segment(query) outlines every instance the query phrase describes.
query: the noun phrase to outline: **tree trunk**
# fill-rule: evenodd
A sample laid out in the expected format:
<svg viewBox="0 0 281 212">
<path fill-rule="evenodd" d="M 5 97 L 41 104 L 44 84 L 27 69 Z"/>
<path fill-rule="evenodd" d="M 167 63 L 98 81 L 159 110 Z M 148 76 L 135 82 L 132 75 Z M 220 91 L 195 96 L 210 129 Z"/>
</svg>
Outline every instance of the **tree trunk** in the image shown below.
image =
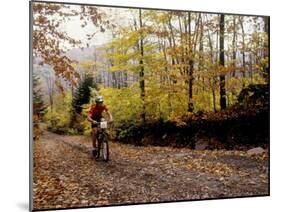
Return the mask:
<svg viewBox="0 0 281 212">
<path fill-rule="evenodd" d="M 201 72 L 203 71 L 204 62 L 203 59 L 204 59 L 203 56 L 204 49 L 203 42 L 204 28 L 203 23 L 203 19 L 200 14 L 200 31 L 199 46 L 199 58 L 198 71 Z M 202 78 L 203 85 L 204 85 L 204 78 L 202 75 L 201 79 Z M 205 90 L 205 86 L 203 86 L 203 92 Z"/>
<path fill-rule="evenodd" d="M 165 62 L 165 70 L 166 74 L 165 72 L 166 77 L 165 78 L 170 88 L 171 85 L 172 87 L 171 81 L 169 75 L 169 70 L 167 64 L 168 66 L 168 60 L 166 52 L 166 42 L 164 39 L 163 47 L 163 51 L 162 49 L 163 53 Z M 168 99 L 167 97 L 168 105 L 168 113 L 169 115 L 172 111 L 171 98 L 171 93 L 169 89 L 168 90 Z"/>
<path fill-rule="evenodd" d="M 220 66 L 223 67 L 224 67 L 225 60 L 224 59 L 224 16 L 222 13 L 220 16 L 220 58 Z M 226 98 L 225 81 L 225 76 L 224 74 L 220 74 L 220 104 L 221 110 L 225 109 L 226 107 Z"/>
<path fill-rule="evenodd" d="M 113 88 L 116 88 L 117 86 L 116 72 L 112 72 L 111 75 L 112 75 L 112 79 L 111 83 Z"/>
<path fill-rule="evenodd" d="M 171 49 L 174 48 L 172 41 L 173 34 L 171 30 L 171 36 L 168 37 L 169 45 L 169 46 Z M 176 58 L 172 53 L 171 55 L 171 59 L 172 67 L 176 64 Z M 170 77 L 170 78 L 173 82 L 175 85 L 177 83 L 177 79 L 175 77 L 171 76 Z"/>
<path fill-rule="evenodd" d="M 189 71 L 188 75 L 189 81 L 189 99 L 188 108 L 188 112 L 193 112 L 194 107 L 193 104 L 192 98 L 193 92 L 192 94 L 193 84 L 193 71 L 194 65 L 193 56 L 191 40 L 191 15 L 189 11 L 188 13 L 188 24 L 189 40 L 188 39 L 189 45 L 188 43 L 189 49 Z"/>
<path fill-rule="evenodd" d="M 233 69 L 232 76 L 235 77 L 236 65 L 236 18 L 237 17 L 233 16 L 233 38 L 232 43 L 233 51 L 232 55 L 233 54 L 233 62 L 232 66 L 233 64 Z"/>
<path fill-rule="evenodd" d="M 244 82 L 246 69 L 245 54 L 245 35 L 243 23 L 243 19 L 240 19 L 240 24 L 242 32 L 242 68 L 243 66 L 242 73 L 243 77 L 242 82 L 242 87 L 245 87 L 245 83 Z"/>
<path fill-rule="evenodd" d="M 140 45 L 140 51 L 141 59 L 139 60 L 140 70 L 139 74 L 140 78 L 139 83 L 141 92 L 140 97 L 141 95 L 142 104 L 142 108 L 143 110 L 141 114 L 141 118 L 143 123 L 147 122 L 146 121 L 145 112 L 145 89 L 144 72 L 143 59 L 144 53 L 143 40 L 143 36 L 142 31 L 140 31 L 140 42 L 139 47 Z M 139 22 L 140 30 L 143 30 L 142 29 L 142 12 L 140 8 L 139 11 Z"/>
<path fill-rule="evenodd" d="M 180 40 L 181 56 L 181 64 L 185 64 L 185 54 L 184 56 L 185 52 L 185 50 L 184 43 L 185 45 L 183 38 L 184 38 L 184 34 L 182 28 L 181 17 L 182 16 L 178 15 L 178 22 L 179 28 Z"/>
<path fill-rule="evenodd" d="M 128 76 L 127 72 L 124 71 L 124 87 L 128 87 Z"/>
<path fill-rule="evenodd" d="M 211 79 L 209 79 L 209 83 L 211 87 L 212 93 L 212 99 L 214 111 L 216 112 L 216 102 L 215 87 L 216 82 L 214 76 L 213 79 L 213 83 Z M 211 63 L 214 63 L 213 48 L 213 46 L 209 30 L 208 31 L 208 36 L 210 51 L 210 57 Z"/>
<path fill-rule="evenodd" d="M 269 21 L 270 17 L 264 17 L 264 32 L 266 33 L 266 37 L 267 39 L 265 40 L 264 49 L 264 59 L 268 58 L 267 62 L 268 60 L 268 63 L 269 63 L 269 59 L 268 57 L 269 55 L 269 37 L 270 23 Z M 264 77 L 269 84 L 269 64 L 267 64 L 266 64 L 264 65 L 263 66 L 263 73 Z"/>
</svg>

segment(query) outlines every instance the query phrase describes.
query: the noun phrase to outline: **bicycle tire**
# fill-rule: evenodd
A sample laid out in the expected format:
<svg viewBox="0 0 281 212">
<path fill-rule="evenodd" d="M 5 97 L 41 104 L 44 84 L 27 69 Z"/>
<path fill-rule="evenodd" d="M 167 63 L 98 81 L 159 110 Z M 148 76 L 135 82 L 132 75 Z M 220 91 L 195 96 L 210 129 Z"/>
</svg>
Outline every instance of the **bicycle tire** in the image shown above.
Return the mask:
<svg viewBox="0 0 281 212">
<path fill-rule="evenodd" d="M 107 162 L 109 159 L 109 148 L 108 141 L 107 140 L 103 140 L 102 145 L 103 145 L 102 150 L 103 151 L 102 154 L 103 152 L 102 156 L 104 161 Z"/>
<path fill-rule="evenodd" d="M 98 136 L 97 141 L 97 149 L 96 160 L 100 157 L 101 153 L 100 155 L 101 151 L 101 142 Z"/>
</svg>

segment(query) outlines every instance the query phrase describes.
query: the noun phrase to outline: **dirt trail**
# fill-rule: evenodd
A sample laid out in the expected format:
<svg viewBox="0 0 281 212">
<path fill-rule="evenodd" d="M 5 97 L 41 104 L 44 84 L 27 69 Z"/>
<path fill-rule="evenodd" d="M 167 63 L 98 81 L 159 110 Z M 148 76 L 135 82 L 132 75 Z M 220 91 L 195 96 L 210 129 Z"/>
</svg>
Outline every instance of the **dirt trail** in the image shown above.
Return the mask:
<svg viewBox="0 0 281 212">
<path fill-rule="evenodd" d="M 34 143 L 34 178 L 33 182 L 34 204 L 34 209 L 60 208 L 71 207 L 93 206 L 132 203 L 153 202 L 229 197 L 259 195 L 268 195 L 268 161 L 264 158 L 251 158 L 245 152 L 237 151 L 196 151 L 184 148 L 179 149 L 168 147 L 142 147 L 110 142 L 110 159 L 107 163 L 100 161 L 96 161 L 91 158 L 91 147 L 90 140 L 82 136 L 64 136 L 46 132 L 39 140 Z"/>
</svg>

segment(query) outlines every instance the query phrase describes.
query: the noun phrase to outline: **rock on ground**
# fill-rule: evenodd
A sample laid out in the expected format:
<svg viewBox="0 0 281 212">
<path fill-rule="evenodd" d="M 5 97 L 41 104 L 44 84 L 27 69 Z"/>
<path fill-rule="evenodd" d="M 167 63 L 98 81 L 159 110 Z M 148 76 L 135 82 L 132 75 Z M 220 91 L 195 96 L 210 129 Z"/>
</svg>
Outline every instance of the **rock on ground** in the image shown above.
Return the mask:
<svg viewBox="0 0 281 212">
<path fill-rule="evenodd" d="M 260 147 L 256 147 L 256 148 L 251 149 L 247 151 L 247 154 L 251 155 L 249 156 L 254 155 L 258 155 L 263 153 L 266 151 L 264 149 Z"/>
</svg>

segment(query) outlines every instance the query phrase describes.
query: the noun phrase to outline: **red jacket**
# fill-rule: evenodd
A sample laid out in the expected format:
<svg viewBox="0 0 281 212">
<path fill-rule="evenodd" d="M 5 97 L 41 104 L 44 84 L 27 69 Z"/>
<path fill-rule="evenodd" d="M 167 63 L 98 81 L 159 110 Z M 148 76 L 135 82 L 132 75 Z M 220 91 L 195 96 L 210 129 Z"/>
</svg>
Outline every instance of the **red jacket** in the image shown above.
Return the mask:
<svg viewBox="0 0 281 212">
<path fill-rule="evenodd" d="M 102 118 L 102 114 L 105 110 L 106 112 L 108 111 L 108 107 L 105 105 L 99 105 L 93 104 L 90 109 L 88 115 L 94 120 L 98 120 Z"/>
</svg>

